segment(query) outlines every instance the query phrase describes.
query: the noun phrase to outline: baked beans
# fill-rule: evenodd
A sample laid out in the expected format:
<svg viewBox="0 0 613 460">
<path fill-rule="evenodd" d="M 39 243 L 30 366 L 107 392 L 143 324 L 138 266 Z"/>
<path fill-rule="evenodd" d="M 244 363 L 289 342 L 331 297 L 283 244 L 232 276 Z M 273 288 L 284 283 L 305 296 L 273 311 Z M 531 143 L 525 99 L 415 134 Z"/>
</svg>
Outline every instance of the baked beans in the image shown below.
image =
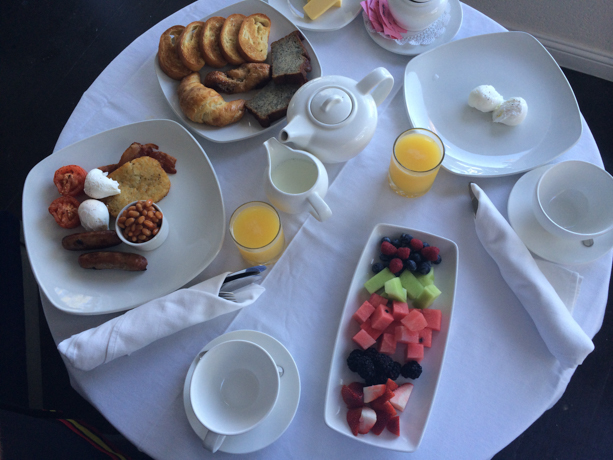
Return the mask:
<svg viewBox="0 0 613 460">
<path fill-rule="evenodd" d="M 117 224 L 122 230 L 123 235 L 126 240 L 135 243 L 143 243 L 150 240 L 159 232 L 163 219 L 163 214 L 153 206 L 153 200 L 141 200 L 132 205 L 124 210 L 117 220 Z"/>
</svg>

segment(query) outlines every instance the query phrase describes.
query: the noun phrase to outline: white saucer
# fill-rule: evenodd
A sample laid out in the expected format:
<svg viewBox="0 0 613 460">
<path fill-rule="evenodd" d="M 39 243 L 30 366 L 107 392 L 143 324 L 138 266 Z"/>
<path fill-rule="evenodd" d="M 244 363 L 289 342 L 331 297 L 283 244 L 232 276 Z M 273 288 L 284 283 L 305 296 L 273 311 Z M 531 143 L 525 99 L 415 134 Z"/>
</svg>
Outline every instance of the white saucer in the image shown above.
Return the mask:
<svg viewBox="0 0 613 460">
<path fill-rule="evenodd" d="M 433 49 L 452 40 L 458 32 L 461 26 L 463 19 L 463 11 L 459 0 L 449 0 L 450 10 L 450 19 L 443 34 L 437 38 L 431 43 L 427 45 L 413 45 L 409 44 L 399 45 L 396 41 L 382 37 L 380 34 L 371 32 L 366 28 L 367 32 L 376 44 L 393 53 L 402 55 L 413 56 L 420 54 Z"/>
<path fill-rule="evenodd" d="M 277 403 L 268 417 L 255 428 L 248 432 L 240 435 L 227 437 L 219 450 L 228 453 L 250 453 L 266 447 L 278 439 L 289 426 L 296 412 L 300 397 L 300 380 L 296 364 L 288 350 L 278 341 L 272 337 L 262 332 L 249 330 L 240 330 L 227 333 L 209 342 L 201 351 L 191 364 L 187 374 L 184 386 L 184 404 L 188 419 L 192 428 L 201 439 L 205 437 L 208 431 L 198 420 L 190 403 L 189 390 L 192 375 L 201 353 L 222 342 L 238 339 L 251 341 L 263 347 L 283 370 Z"/>
<path fill-rule="evenodd" d="M 549 233 L 539 224 L 532 210 L 532 201 L 537 182 L 541 176 L 552 165 L 547 165 L 535 169 L 522 176 L 517 182 L 511 192 L 508 202 L 508 215 L 510 224 L 530 251 L 546 260 L 557 263 L 571 265 L 584 264 L 597 259 L 613 248 L 613 231 L 595 238 L 593 246 L 589 247 L 584 246 L 581 241 L 560 238 Z"/>
</svg>

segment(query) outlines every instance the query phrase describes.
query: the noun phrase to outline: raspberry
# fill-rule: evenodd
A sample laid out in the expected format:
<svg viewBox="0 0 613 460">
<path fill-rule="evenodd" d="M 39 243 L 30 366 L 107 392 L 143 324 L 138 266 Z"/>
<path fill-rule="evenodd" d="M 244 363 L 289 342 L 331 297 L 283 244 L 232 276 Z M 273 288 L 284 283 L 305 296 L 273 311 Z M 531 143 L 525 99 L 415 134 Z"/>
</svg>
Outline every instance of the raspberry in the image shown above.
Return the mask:
<svg viewBox="0 0 613 460">
<path fill-rule="evenodd" d="M 410 248 L 406 247 L 400 247 L 397 252 L 396 255 L 396 256 L 402 260 L 407 260 L 411 252 Z"/>
<path fill-rule="evenodd" d="M 422 256 L 427 260 L 433 262 L 437 261 L 438 257 L 440 251 L 439 248 L 432 246 L 428 246 L 430 247 L 423 248 L 421 252 Z"/>
<path fill-rule="evenodd" d="M 390 242 L 384 241 L 381 245 L 381 253 L 387 255 L 393 255 L 397 252 L 397 248 L 392 244 Z"/>
<path fill-rule="evenodd" d="M 389 265 L 389 269 L 392 273 L 396 274 L 398 273 L 404 268 L 402 260 L 398 258 L 395 258 L 391 260 Z"/>
<path fill-rule="evenodd" d="M 412 238 L 410 242 L 410 248 L 414 251 L 420 251 L 423 247 L 423 242 L 420 240 L 416 238 Z"/>
</svg>

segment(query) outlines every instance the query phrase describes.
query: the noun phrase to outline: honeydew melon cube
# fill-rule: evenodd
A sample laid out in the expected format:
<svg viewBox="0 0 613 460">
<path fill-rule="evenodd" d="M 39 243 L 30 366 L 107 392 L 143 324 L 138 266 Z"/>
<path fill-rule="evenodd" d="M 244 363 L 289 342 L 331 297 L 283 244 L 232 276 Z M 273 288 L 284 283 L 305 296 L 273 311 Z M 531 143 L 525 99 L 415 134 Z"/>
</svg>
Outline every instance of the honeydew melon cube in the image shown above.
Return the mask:
<svg viewBox="0 0 613 460">
<path fill-rule="evenodd" d="M 421 295 L 413 301 L 413 305 L 415 308 L 424 309 L 430 307 L 433 303 L 436 298 L 442 293 L 434 284 L 430 284 L 432 285 L 425 286 L 423 291 Z"/>
<path fill-rule="evenodd" d="M 399 278 L 402 285 L 407 291 L 407 297 L 412 300 L 416 299 L 423 291 L 424 287 L 417 279 L 409 270 L 404 270 L 401 274 Z"/>
<path fill-rule="evenodd" d="M 395 275 L 386 267 L 378 273 L 365 282 L 364 286 L 371 295 L 383 287 L 388 280 L 395 278 Z"/>
<path fill-rule="evenodd" d="M 400 279 L 394 276 L 393 278 L 386 281 L 384 285 L 385 291 L 388 296 L 391 300 L 395 300 L 403 302 L 407 302 L 407 291 L 402 285 Z"/>
<path fill-rule="evenodd" d="M 422 275 L 424 274 L 419 274 L 415 275 L 416 278 L 424 287 L 429 285 L 434 284 L 434 270 L 432 267 L 428 273 L 429 274 Z"/>
</svg>

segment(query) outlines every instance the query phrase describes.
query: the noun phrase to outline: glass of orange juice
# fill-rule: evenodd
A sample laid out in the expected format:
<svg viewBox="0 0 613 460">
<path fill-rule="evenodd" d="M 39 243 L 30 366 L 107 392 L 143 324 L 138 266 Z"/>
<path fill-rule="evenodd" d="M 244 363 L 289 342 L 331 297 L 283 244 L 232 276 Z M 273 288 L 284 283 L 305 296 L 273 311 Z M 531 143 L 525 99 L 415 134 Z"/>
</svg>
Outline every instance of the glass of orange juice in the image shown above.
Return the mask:
<svg viewBox="0 0 613 460">
<path fill-rule="evenodd" d="M 406 131 L 399 135 L 394 144 L 389 170 L 388 179 L 391 188 L 399 195 L 411 198 L 422 196 L 429 191 L 436 177 L 444 158 L 445 152 L 444 144 L 436 134 L 426 129 L 420 128 L 414 128 Z"/>
<path fill-rule="evenodd" d="M 276 209 L 267 203 L 258 201 L 254 201 L 243 204 L 235 210 L 231 217 L 229 225 L 229 231 L 241 255 L 246 261 L 255 265 L 268 265 L 277 261 L 285 247 L 285 240 L 280 218 Z"/>
</svg>

